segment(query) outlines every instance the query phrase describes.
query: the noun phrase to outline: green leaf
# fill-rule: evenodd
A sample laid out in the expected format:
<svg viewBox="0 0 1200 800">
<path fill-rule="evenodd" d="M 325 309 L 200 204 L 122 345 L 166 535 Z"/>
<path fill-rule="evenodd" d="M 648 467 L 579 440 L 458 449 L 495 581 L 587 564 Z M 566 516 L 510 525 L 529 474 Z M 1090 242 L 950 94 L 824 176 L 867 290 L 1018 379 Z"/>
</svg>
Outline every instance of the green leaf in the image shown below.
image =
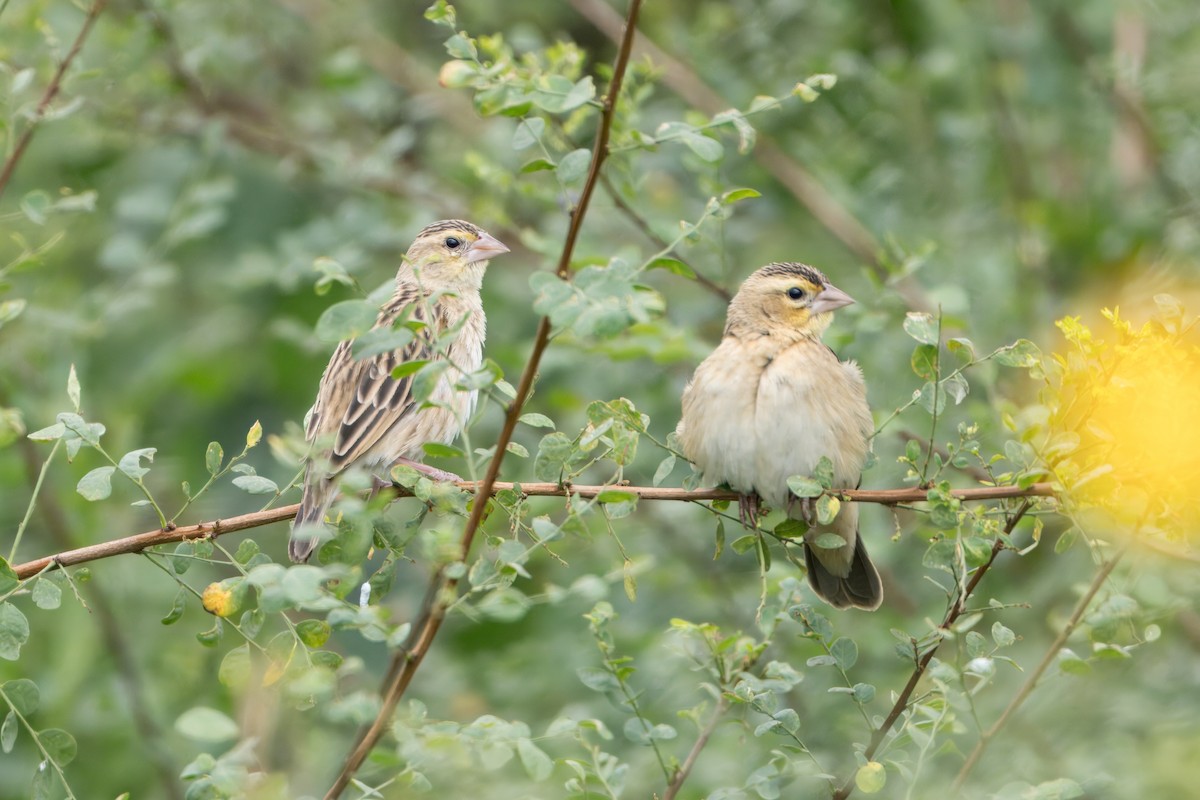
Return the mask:
<svg viewBox="0 0 1200 800">
<path fill-rule="evenodd" d="M 64 767 L 73 761 L 77 754 L 78 750 L 74 737 L 66 731 L 55 728 L 38 731 L 38 738 L 41 744 L 51 759 L 60 767 Z"/>
<path fill-rule="evenodd" d="M 827 525 L 833 522 L 840 510 L 841 501 L 836 497 L 826 494 L 817 499 L 815 506 L 819 524 Z"/>
<path fill-rule="evenodd" d="M 24 310 L 27 304 L 26 300 L 19 298 L 0 302 L 0 326 L 18 317 Z"/>
<path fill-rule="evenodd" d="M 320 648 L 328 640 L 332 630 L 330 625 L 326 621 L 311 619 L 301 621 L 296 626 L 296 634 L 304 644 L 312 649 Z"/>
<path fill-rule="evenodd" d="M 962 337 L 956 337 L 948 340 L 946 344 L 948 351 L 954 355 L 963 364 L 969 363 L 974 360 L 975 354 L 975 350 L 973 342 L 969 339 Z"/>
<path fill-rule="evenodd" d="M 648 266 L 646 270 L 664 269 L 674 274 L 691 279 L 695 279 L 696 275 L 695 271 L 685 263 L 677 259 L 664 257 L 654 259 Z"/>
<path fill-rule="evenodd" d="M 261 422 L 256 420 L 248 432 L 246 438 L 246 448 L 249 449 L 255 447 L 261 440 L 263 432 Z"/>
<path fill-rule="evenodd" d="M 853 697 L 855 701 L 861 705 L 866 704 L 872 701 L 876 694 L 876 690 L 873 685 L 865 683 L 856 683 L 853 687 Z"/>
<path fill-rule="evenodd" d="M 0 556 L 0 596 L 7 595 L 19 586 L 20 581 L 16 573 L 11 567 L 6 559 Z"/>
<path fill-rule="evenodd" d="M 478 51 L 473 41 L 467 36 L 461 32 L 455 34 L 444 42 L 445 49 L 453 58 L 469 60 L 476 60 L 478 56 Z"/>
<path fill-rule="evenodd" d="M 185 611 L 187 595 L 184 589 L 181 588 L 176 595 L 172 607 L 164 617 L 159 621 L 164 625 L 171 625 L 180 619 Z"/>
<path fill-rule="evenodd" d="M 1082 786 L 1073 780 L 1062 778 L 1040 783 L 1030 791 L 1023 792 L 1022 797 L 1031 800 L 1073 800 L 1084 796 L 1085 792 Z"/>
<path fill-rule="evenodd" d="M 318 339 L 327 343 L 336 343 L 356 337 L 371 329 L 377 317 L 378 311 L 375 305 L 365 300 L 347 300 L 332 305 L 323 312 L 316 325 L 315 332 Z"/>
<path fill-rule="evenodd" d="M 540 171 L 551 171 L 556 169 L 557 165 L 548 159 L 539 157 L 526 162 L 520 169 L 520 174 L 528 174 Z"/>
<path fill-rule="evenodd" d="M 961 404 L 969 392 L 969 384 L 966 378 L 960 373 L 955 373 L 945 379 L 941 383 L 941 391 L 947 396 L 953 399 L 956 405 Z"/>
<path fill-rule="evenodd" d="M 435 442 L 428 442 L 421 446 L 425 454 L 432 457 L 441 457 L 445 458 L 460 457 L 465 455 L 460 448 Z"/>
<path fill-rule="evenodd" d="M 520 121 L 515 130 L 512 139 L 512 147 L 516 150 L 521 150 L 531 146 L 541 139 L 545 128 L 545 120 L 538 117 L 530 117 Z"/>
<path fill-rule="evenodd" d="M 10 710 L 5 717 L 2 725 L 0 725 L 0 751 L 6 754 L 11 752 L 16 742 L 19 731 L 19 723 L 15 712 Z"/>
<path fill-rule="evenodd" d="M 431 362 L 427 360 L 412 360 L 414 361 L 405 362 L 394 368 L 391 373 L 391 377 L 395 379 L 400 379 L 418 372 Z"/>
<path fill-rule="evenodd" d="M 354 339 L 351 350 L 353 360 L 363 360 L 380 354 L 400 350 L 414 340 L 415 334 L 410 328 L 401 326 L 397 328 L 390 328 L 386 327 L 374 328 L 363 333 Z"/>
<path fill-rule="evenodd" d="M 119 464 L 121 471 L 134 480 L 138 480 L 149 472 L 149 468 L 140 466 L 143 458 L 149 463 L 153 463 L 157 448 L 144 448 L 129 452 L 120 459 Z"/>
<path fill-rule="evenodd" d="M 223 449 L 219 442 L 214 441 L 209 443 L 206 450 L 205 460 L 206 468 L 211 475 L 215 475 L 220 472 L 224 458 Z"/>
<path fill-rule="evenodd" d="M 920 344 L 914 349 L 911 359 L 911 366 L 915 374 L 919 377 L 926 380 L 932 380 L 936 377 L 938 370 L 937 362 L 938 356 L 938 349 L 936 345 L 930 344 Z"/>
<path fill-rule="evenodd" d="M 938 341 L 938 324 L 936 319 L 927 312 L 908 312 L 903 323 L 903 330 L 917 341 L 923 344 L 936 345 Z"/>
<path fill-rule="evenodd" d="M 583 179 L 587 172 L 591 162 L 591 153 L 588 149 L 579 148 L 565 155 L 560 161 L 557 168 L 558 177 L 565 184 L 573 184 Z"/>
<path fill-rule="evenodd" d="M 0 658 L 12 661 L 16 661 L 19 657 L 21 647 L 28 641 L 30 631 L 28 621 L 24 614 L 12 603 L 5 601 L 0 604 Z"/>
<path fill-rule="evenodd" d="M 847 671 L 853 667 L 856 663 L 858 658 L 858 649 L 857 645 L 853 640 L 846 637 L 840 637 L 831 644 L 830 649 L 830 653 L 837 663 L 840 669 Z"/>
<path fill-rule="evenodd" d="M 751 188 L 740 188 L 724 192 L 720 197 L 719 200 L 722 205 L 731 205 L 745 199 L 757 198 L 762 196 L 760 192 Z"/>
<path fill-rule="evenodd" d="M 112 466 L 104 466 L 93 469 L 82 477 L 77 485 L 77 492 L 86 499 L 93 502 L 107 498 L 111 495 L 111 478 L 116 468 Z"/>
<path fill-rule="evenodd" d="M 442 360 L 428 362 L 413 378 L 411 392 L 413 397 L 417 402 L 422 403 L 428 402 L 440 381 L 450 367 L 449 362 Z"/>
<path fill-rule="evenodd" d="M 75 365 L 72 363 L 70 366 L 67 385 L 67 392 L 72 404 L 74 410 L 79 413 L 81 405 L 81 390 L 76 371 Z M 4 313 L 0 313 L 1 319 Z"/>
<path fill-rule="evenodd" d="M 517 740 L 517 750 L 521 763 L 530 778 L 539 782 L 549 778 L 553 770 L 553 762 L 547 754 L 539 748 L 528 738 L 522 737 Z"/>
<path fill-rule="evenodd" d="M 218 672 L 218 679 L 221 684 L 232 689 L 239 689 L 247 685 L 251 675 L 252 668 L 249 650 L 249 643 L 230 650 L 222 659 Z"/>
<path fill-rule="evenodd" d="M 595 87 L 591 76 L 587 76 L 575 82 L 561 75 L 543 75 L 536 80 L 531 97 L 533 103 L 547 112 L 559 114 L 575 109 L 591 100 L 595 95 Z"/>
<path fill-rule="evenodd" d="M 275 482 L 262 476 L 254 475 L 240 475 L 232 480 L 233 485 L 246 492 L 253 495 L 273 494 L 278 492 L 278 487 Z"/>
<path fill-rule="evenodd" d="M 789 489 L 796 497 L 803 498 L 813 498 L 822 496 L 825 489 L 820 483 L 812 478 L 804 476 L 792 476 L 787 479 L 787 484 Z"/>
<path fill-rule="evenodd" d="M 224 713 L 208 707 L 198 706 L 185 711 L 176 721 L 175 729 L 185 737 L 199 742 L 218 743 L 236 739 L 239 735 L 239 728 L 236 722 Z"/>
<path fill-rule="evenodd" d="M 697 132 L 691 131 L 684 131 L 680 137 L 684 144 L 694 153 L 703 160 L 707 162 L 715 162 L 720 160 L 724 153 L 724 148 L 721 142 Z"/>
<path fill-rule="evenodd" d="M 443 26 L 454 28 L 456 24 L 456 13 L 454 7 L 445 0 L 437 0 L 425 10 L 424 15 L 425 19 Z"/>
<path fill-rule="evenodd" d="M 57 609 L 61 603 L 61 590 L 55 582 L 45 577 L 39 577 L 35 583 L 31 594 L 34 604 L 41 609 L 48 610 Z"/>
<path fill-rule="evenodd" d="M 1015 633 L 1000 622 L 995 622 L 992 627 L 991 632 L 992 637 L 997 646 L 1004 647 L 1012 645 L 1016 639 Z"/>
<path fill-rule="evenodd" d="M 555 424 L 548 416 L 538 413 L 531 412 L 520 415 L 519 422 L 532 427 L 555 429 Z"/>
<path fill-rule="evenodd" d="M 813 541 L 809 542 L 810 545 L 824 549 L 840 549 L 846 546 L 846 542 L 842 537 L 835 533 L 829 532 L 825 532 L 816 537 Z"/>
<path fill-rule="evenodd" d="M 944 409 L 946 404 L 947 394 L 939 389 L 935 389 L 935 384 L 931 381 L 925 383 L 919 391 L 914 393 L 917 404 L 927 412 L 933 415 L 936 404 L 936 411 L 940 414 Z"/>
<path fill-rule="evenodd" d="M 616 691 L 620 689 L 620 684 L 615 676 L 606 670 L 592 667 L 577 668 L 577 675 L 583 684 L 594 691 L 603 692 Z"/>
<path fill-rule="evenodd" d="M 1040 364 L 1041 354 L 1040 349 L 1031 341 L 1024 339 L 1020 339 L 997 352 L 995 360 L 1002 365 L 1019 368 L 1027 368 L 1036 366 Z"/>
<path fill-rule="evenodd" d="M 28 717 L 37 711 L 40 704 L 40 691 L 32 680 L 21 678 L 5 682 L 2 687 L 4 693 L 20 715 Z"/>
<path fill-rule="evenodd" d="M 672 472 L 676 464 L 677 459 L 675 455 L 671 453 L 659 463 L 652 480 L 652 485 L 656 487 L 660 485 Z"/>
<path fill-rule="evenodd" d="M 964 639 L 968 654 L 972 659 L 987 656 L 988 647 L 986 638 L 977 631 L 969 631 Z"/>
</svg>

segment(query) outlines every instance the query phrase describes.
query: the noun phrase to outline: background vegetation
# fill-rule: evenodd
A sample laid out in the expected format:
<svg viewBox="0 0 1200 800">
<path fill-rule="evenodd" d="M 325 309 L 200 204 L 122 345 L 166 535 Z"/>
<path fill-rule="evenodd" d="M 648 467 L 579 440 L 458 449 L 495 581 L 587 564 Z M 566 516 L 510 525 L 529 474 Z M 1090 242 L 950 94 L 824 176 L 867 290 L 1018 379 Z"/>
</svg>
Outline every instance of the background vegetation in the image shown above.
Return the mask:
<svg viewBox="0 0 1200 800">
<path fill-rule="evenodd" d="M 880 431 L 863 489 L 933 486 L 928 502 L 864 509 L 862 529 L 884 574 L 886 602 L 878 613 L 836 612 L 813 600 L 785 542 L 691 503 L 638 501 L 618 490 L 595 501 L 501 495 L 466 562 L 456 565 L 469 495 L 408 481 L 418 495 L 383 508 L 348 505 L 343 535 L 319 567 L 285 568 L 286 523 L 28 577 L 0 568 L 0 797 L 321 797 L 380 705 L 379 684 L 421 610 L 434 566 L 460 577 L 461 596 L 348 796 L 777 798 L 876 793 L 881 797 L 1184 797 L 1196 794 L 1200 719 L 1195 522 L 1198 357 L 1189 314 L 1200 244 L 1200 8 L 1194 3 L 848 3 L 652 0 L 613 115 L 608 157 L 564 282 L 553 274 L 587 172 L 625 8 L 588 0 L 559 4 L 385 3 L 0 0 L 0 125 L 7 164 L 0 190 L 0 545 L 10 564 L 159 527 L 157 511 L 183 525 L 295 502 L 303 417 L 339 331 L 322 312 L 390 284 L 399 256 L 423 224 L 448 215 L 473 220 L 513 247 L 488 273 L 487 397 L 460 453 L 435 453 L 433 464 L 481 478 L 543 313 L 555 329 L 500 478 L 691 487 L 688 466 L 668 453 L 683 382 L 720 337 L 726 296 L 748 272 L 774 259 L 811 262 L 859 300 L 839 315 L 826 341 L 863 365 Z M 1069 491 L 1058 500 L 958 503 L 948 491 L 985 482 L 1027 487 L 1038 480 Z M 879 750 L 863 751 L 938 636 L 946 637 Z M 1005 549 L 968 600 L 961 591 L 998 539 Z"/>
</svg>

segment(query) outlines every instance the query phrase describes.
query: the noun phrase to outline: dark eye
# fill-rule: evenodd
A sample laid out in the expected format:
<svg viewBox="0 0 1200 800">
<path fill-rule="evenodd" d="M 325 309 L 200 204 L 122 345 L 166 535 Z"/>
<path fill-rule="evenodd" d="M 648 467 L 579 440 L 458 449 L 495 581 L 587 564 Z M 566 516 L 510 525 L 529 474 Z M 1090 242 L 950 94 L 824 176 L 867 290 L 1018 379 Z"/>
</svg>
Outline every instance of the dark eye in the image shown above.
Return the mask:
<svg viewBox="0 0 1200 800">
<path fill-rule="evenodd" d="M 793 287 L 788 290 L 787 294 L 791 299 L 796 300 L 802 299 L 805 295 L 804 290 L 798 287 Z"/>
<path fill-rule="evenodd" d="M 444 242 L 447 247 L 451 249 L 456 249 L 462 244 L 461 240 L 456 237 L 447 237 Z"/>
</svg>

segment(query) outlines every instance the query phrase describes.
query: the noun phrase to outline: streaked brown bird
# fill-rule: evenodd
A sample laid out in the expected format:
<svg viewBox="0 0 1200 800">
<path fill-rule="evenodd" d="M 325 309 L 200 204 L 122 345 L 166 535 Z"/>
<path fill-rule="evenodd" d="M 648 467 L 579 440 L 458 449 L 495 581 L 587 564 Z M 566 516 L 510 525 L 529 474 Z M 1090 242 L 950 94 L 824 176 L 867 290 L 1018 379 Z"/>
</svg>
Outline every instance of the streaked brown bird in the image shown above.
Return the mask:
<svg viewBox="0 0 1200 800">
<path fill-rule="evenodd" d="M 820 271 L 799 263 L 772 263 L 751 274 L 730 303 L 722 343 L 697 369 L 682 397 L 683 415 L 676 432 L 684 454 L 702 471 L 706 484 L 726 484 L 741 495 L 742 519 L 755 526 L 760 499 L 810 524 L 804 546 L 809 580 L 816 594 L 837 608 L 877 609 L 883 597 L 879 576 L 858 533 L 858 508 L 847 502 L 829 525 L 816 524 L 812 501 L 794 498 L 786 482 L 791 475 L 812 476 L 822 455 L 832 460 L 834 490 L 858 487 L 873 428 L 862 371 L 854 362 L 842 362 L 820 338 L 832 321 L 832 311 L 855 302 L 849 295 L 832 285 Z M 834 533 L 843 543 L 831 548 L 816 544 L 824 533 Z"/>
<path fill-rule="evenodd" d="M 443 220 L 424 227 L 408 250 L 396 276 L 396 291 L 380 312 L 371 331 L 390 330 L 398 323 L 423 323 L 406 346 L 356 360 L 352 351 L 354 340 L 343 341 L 334 352 L 324 372 L 306 431 L 311 450 L 304 481 L 303 494 L 288 546 L 292 561 L 306 562 L 319 543 L 325 515 L 335 496 L 338 479 L 351 465 L 359 465 L 378 473 L 399 464 L 407 464 L 437 479 L 457 479 L 452 475 L 422 464 L 425 443 L 451 443 L 477 405 L 477 391 L 456 389 L 460 377 L 481 367 L 486 324 L 480 293 L 483 276 L 490 259 L 510 249 L 480 228 L 463 220 Z M 402 364 L 443 360 L 450 365 L 438 378 L 427 405 L 420 407 L 412 397 L 412 374 L 393 377 L 393 371 Z M 449 344 L 439 342 L 441 335 L 461 325 Z"/>
</svg>

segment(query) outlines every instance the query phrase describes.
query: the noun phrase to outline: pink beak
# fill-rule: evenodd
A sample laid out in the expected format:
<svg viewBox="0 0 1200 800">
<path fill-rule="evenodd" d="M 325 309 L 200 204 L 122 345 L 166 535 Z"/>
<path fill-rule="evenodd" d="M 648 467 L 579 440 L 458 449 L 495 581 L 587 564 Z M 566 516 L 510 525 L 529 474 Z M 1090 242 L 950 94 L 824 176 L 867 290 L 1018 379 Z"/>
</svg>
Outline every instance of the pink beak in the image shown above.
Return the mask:
<svg viewBox="0 0 1200 800">
<path fill-rule="evenodd" d="M 811 306 L 811 313 L 815 314 L 819 313 L 830 312 L 834 310 L 854 303 L 855 301 L 850 295 L 832 285 L 827 285 L 821 292 L 816 295 Z"/>
<path fill-rule="evenodd" d="M 470 247 L 466 255 L 466 263 L 474 263 L 487 260 L 494 256 L 509 252 L 509 248 L 490 234 L 484 233 Z"/>
</svg>

